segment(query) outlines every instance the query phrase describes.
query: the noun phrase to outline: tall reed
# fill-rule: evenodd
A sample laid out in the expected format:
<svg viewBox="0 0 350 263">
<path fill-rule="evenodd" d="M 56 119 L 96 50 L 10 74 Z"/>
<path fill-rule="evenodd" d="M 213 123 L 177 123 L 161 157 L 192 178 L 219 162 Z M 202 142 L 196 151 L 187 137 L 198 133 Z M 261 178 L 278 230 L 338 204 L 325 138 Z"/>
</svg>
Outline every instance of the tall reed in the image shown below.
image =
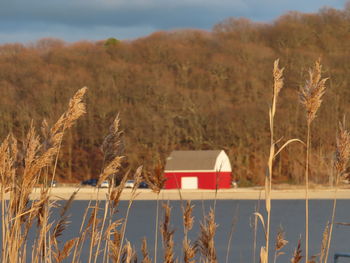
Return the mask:
<svg viewBox="0 0 350 263">
<path fill-rule="evenodd" d="M 163 173 L 161 163 L 159 162 L 154 172 L 155 173 L 150 174 L 144 173 L 144 178 L 147 183 L 152 190 L 154 192 L 157 194 L 156 209 L 155 231 L 154 255 L 154 263 L 158 262 L 157 261 L 157 257 L 158 239 L 158 235 L 159 215 L 159 198 L 160 192 L 163 188 L 165 184 L 166 179 Z"/>
<path fill-rule="evenodd" d="M 269 243 L 270 229 L 271 207 L 271 199 L 272 177 L 273 162 L 275 155 L 275 150 L 274 127 L 274 119 L 275 115 L 278 96 L 283 86 L 283 67 L 281 70 L 279 67 L 279 59 L 274 62 L 273 74 L 274 82 L 273 88 L 272 105 L 269 112 L 270 120 L 270 149 L 268 163 L 268 167 L 267 172 L 265 178 L 265 205 L 267 213 L 266 237 L 266 253 L 263 253 L 263 256 L 266 257 L 266 262 L 268 262 L 269 254 Z"/>
<path fill-rule="evenodd" d="M 49 200 L 51 184 L 47 185 L 49 174 L 49 167 L 52 166 L 51 183 L 55 176 L 59 152 L 65 130 L 71 127 L 79 117 L 85 113 L 85 105 L 82 101 L 87 88 L 81 88 L 73 97 L 69 103 L 68 109 L 49 130 L 47 122 L 45 126 L 46 135 L 44 135 L 45 141 L 42 143 L 34 128 L 33 121 L 30 127 L 21 149 L 17 146 L 17 141 L 11 133 L 0 146 L 0 181 L 1 203 L 2 207 L 1 211 L 2 229 L 2 247 L 1 262 L 25 262 L 27 253 L 27 240 L 29 231 L 37 218 L 38 226 L 37 235 L 33 245 L 31 258 L 34 263 L 50 260 L 54 257 L 59 261 L 67 257 L 72 248 L 75 241 L 72 240 L 66 243 L 62 250 L 58 249 L 56 239 L 64 229 L 65 223 L 64 217 L 54 229 L 52 229 L 53 223 L 49 221 L 50 209 L 54 204 Z M 30 203 L 30 195 L 33 191 L 34 187 L 39 181 L 45 182 L 41 189 L 40 199 Z M 4 200 L 7 193 L 8 201 Z M 56 250 L 51 249 L 54 246 Z"/>
<path fill-rule="evenodd" d="M 150 263 L 152 262 L 149 256 L 149 254 L 147 246 L 147 241 L 145 236 L 142 241 L 141 251 L 142 251 L 143 258 L 141 262 L 142 263 Z"/>
<path fill-rule="evenodd" d="M 304 86 L 300 89 L 300 101 L 304 106 L 306 110 L 307 133 L 306 144 L 305 176 L 305 261 L 307 262 L 309 258 L 308 256 L 309 250 L 309 189 L 309 166 L 311 146 L 311 125 L 313 121 L 316 117 L 317 112 L 320 107 L 322 102 L 322 98 L 325 92 L 326 87 L 325 84 L 328 78 L 321 78 L 322 68 L 320 60 L 316 60 L 314 68 L 309 70 L 309 78 Z"/>
<path fill-rule="evenodd" d="M 161 232 L 162 236 L 164 251 L 164 257 L 163 262 L 166 263 L 175 263 L 176 261 L 174 253 L 174 240 L 173 236 L 175 231 L 171 228 L 170 224 L 171 208 L 168 203 L 164 203 L 163 205 L 164 213 L 164 218 L 163 222 L 160 227 Z"/>
<path fill-rule="evenodd" d="M 274 263 L 276 263 L 277 258 L 280 254 L 281 255 L 285 253 L 281 251 L 288 243 L 287 239 L 286 241 L 285 238 L 285 233 L 281 227 L 278 230 L 275 244 L 275 248 Z"/>
<path fill-rule="evenodd" d="M 192 229 L 194 222 L 194 216 L 193 218 L 192 213 L 194 206 L 190 204 L 192 203 L 189 201 L 186 202 L 186 207 L 184 208 L 183 215 L 184 235 L 183 243 L 183 247 L 184 263 L 194 263 L 194 258 L 196 253 L 196 249 L 194 244 L 192 244 L 188 237 L 188 232 Z"/>
<path fill-rule="evenodd" d="M 291 260 L 290 259 L 291 263 L 299 263 L 301 261 L 302 257 L 301 241 L 301 237 L 298 241 L 298 243 L 296 249 L 294 251 L 292 259 Z"/>
<path fill-rule="evenodd" d="M 129 214 L 131 206 L 137 195 L 137 190 L 140 183 L 141 182 L 142 166 L 140 166 L 136 171 L 134 175 L 134 179 L 135 181 L 134 186 L 132 189 L 131 197 L 128 203 L 128 205 L 126 213 L 122 226 L 121 234 L 120 249 L 122 248 L 126 230 Z M 119 252 L 120 255 L 121 251 L 121 249 Z M 118 263 L 119 259 L 119 257 L 117 261 Z"/>
<path fill-rule="evenodd" d="M 345 120 L 344 123 L 339 125 L 339 131 L 336 142 L 335 163 L 334 162 L 335 172 L 335 183 L 334 181 L 335 188 L 333 204 L 331 221 L 329 231 L 328 239 L 325 256 L 324 262 L 326 263 L 328 259 L 329 250 L 331 241 L 335 217 L 337 201 L 337 194 L 338 186 L 340 179 L 344 176 L 350 156 L 350 132 L 345 129 Z"/>
<path fill-rule="evenodd" d="M 265 247 L 261 247 L 260 252 L 260 261 L 268 263 L 269 259 L 270 228 L 271 216 L 271 198 L 272 182 L 273 166 L 273 162 L 280 152 L 287 146 L 291 143 L 296 142 L 304 143 L 298 139 L 290 139 L 284 143 L 281 147 L 276 150 L 276 145 L 279 140 L 275 141 L 274 128 L 274 120 L 276 112 L 277 103 L 278 97 L 280 92 L 283 87 L 283 74 L 284 68 L 280 69 L 279 66 L 279 60 L 277 59 L 274 63 L 273 74 L 274 82 L 273 87 L 272 104 L 269 110 L 269 117 L 270 139 L 270 148 L 269 155 L 265 177 L 265 208 L 267 213 L 267 217 L 266 224 L 264 218 L 258 211 L 253 214 L 258 218 L 259 218 L 263 226 L 265 235 Z"/>
<path fill-rule="evenodd" d="M 217 224 L 215 222 L 215 215 L 213 209 L 210 209 L 209 214 L 205 216 L 204 220 L 200 225 L 200 235 L 197 241 L 196 246 L 198 249 L 201 255 L 202 262 L 207 263 L 217 263 L 217 255 L 215 246 L 215 242 L 214 238 L 216 233 Z"/>
</svg>

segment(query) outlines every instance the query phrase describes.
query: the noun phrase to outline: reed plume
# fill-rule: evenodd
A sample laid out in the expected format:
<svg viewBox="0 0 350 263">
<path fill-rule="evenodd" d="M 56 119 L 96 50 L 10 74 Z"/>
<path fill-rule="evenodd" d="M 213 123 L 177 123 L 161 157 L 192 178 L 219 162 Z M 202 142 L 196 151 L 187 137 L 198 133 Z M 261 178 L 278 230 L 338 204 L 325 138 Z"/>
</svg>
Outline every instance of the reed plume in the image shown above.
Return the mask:
<svg viewBox="0 0 350 263">
<path fill-rule="evenodd" d="M 113 262 L 119 262 L 116 260 L 118 260 L 121 242 L 121 235 L 119 230 L 118 229 L 119 225 L 121 225 L 121 220 L 119 220 L 110 224 L 106 231 L 106 237 L 108 246 L 110 250 L 109 251 L 109 255 Z"/>
<path fill-rule="evenodd" d="M 325 92 L 326 88 L 325 84 L 328 78 L 322 78 L 322 66 L 319 58 L 315 63 L 314 68 L 309 70 L 309 78 L 301 89 L 300 92 L 300 99 L 301 103 L 305 106 L 306 112 L 306 116 L 307 122 L 311 124 L 311 122 L 315 119 L 317 112 L 320 107 L 322 102 L 322 98 Z"/>
<path fill-rule="evenodd" d="M 121 258 L 121 262 L 126 263 L 137 262 L 137 256 L 134 249 L 132 247 L 130 242 L 128 241 L 127 241 L 123 249 L 123 254 Z M 115 263 L 119 263 L 118 261 Z"/>
<path fill-rule="evenodd" d="M 174 242 L 173 238 L 174 232 L 175 231 L 170 228 L 170 223 L 171 209 L 169 205 L 170 204 L 163 204 L 164 214 L 164 220 L 160 227 L 163 240 L 164 254 L 164 263 L 173 263 L 175 262 L 174 255 Z"/>
<path fill-rule="evenodd" d="M 152 190 L 154 192 L 157 194 L 156 209 L 155 231 L 154 255 L 154 263 L 157 263 L 157 258 L 158 238 L 158 232 L 159 212 L 159 196 L 160 192 L 163 188 L 166 181 L 166 179 L 163 173 L 163 166 L 161 162 L 159 161 L 152 174 L 144 173 L 144 178 L 146 182 Z"/>
<path fill-rule="evenodd" d="M 273 74 L 274 82 L 273 89 L 272 104 L 269 115 L 270 117 L 270 150 L 268 162 L 268 167 L 266 171 L 265 182 L 265 206 L 267 213 L 266 237 L 266 262 L 268 262 L 269 246 L 270 227 L 271 207 L 271 197 L 273 165 L 273 161 L 275 157 L 275 145 L 276 143 L 274 137 L 274 119 L 276 111 L 277 102 L 278 96 L 283 86 L 283 77 L 282 79 L 284 69 L 279 69 L 279 59 L 274 62 Z"/>
<path fill-rule="evenodd" d="M 328 259 L 329 250 L 332 237 L 333 228 L 335 219 L 336 208 L 337 202 L 337 196 L 338 186 L 340 179 L 344 176 L 350 156 L 350 132 L 345 129 L 345 119 L 344 122 L 339 124 L 339 130 L 336 142 L 335 161 L 334 165 L 335 171 L 335 181 L 334 183 L 335 187 L 334 198 L 333 202 L 332 215 L 329 231 L 329 233 L 324 262 L 326 263 Z"/>
<path fill-rule="evenodd" d="M 281 226 L 278 230 L 275 245 L 275 250 L 274 263 L 276 262 L 278 256 L 284 254 L 284 252 L 280 251 L 289 243 L 287 242 L 289 241 L 285 240 L 285 233 L 282 227 Z"/>
<path fill-rule="evenodd" d="M 202 258 L 205 263 L 217 263 L 217 260 L 215 244 L 214 239 L 216 231 L 217 225 L 215 222 L 215 217 L 214 213 L 212 209 L 211 208 L 209 214 L 205 217 L 204 221 L 200 225 L 200 234 L 199 238 L 196 243 L 196 247 L 198 248 Z"/>
<path fill-rule="evenodd" d="M 145 236 L 142 241 L 141 251 L 142 251 L 143 258 L 141 262 L 144 263 L 150 263 L 152 262 L 149 256 L 149 254 L 147 244 L 147 240 Z"/>
<path fill-rule="evenodd" d="M 308 260 L 309 240 L 309 196 L 308 192 L 309 186 L 309 162 L 310 158 L 311 138 L 311 125 L 316 116 L 317 112 L 320 107 L 322 102 L 322 98 L 325 92 L 326 88 L 325 83 L 326 85 L 327 78 L 322 78 L 321 74 L 322 72 L 322 67 L 319 59 L 315 63 L 314 68 L 309 70 L 309 78 L 301 89 L 300 92 L 300 101 L 304 106 L 306 110 L 307 132 L 306 154 L 305 169 L 305 215 L 306 213 L 305 220 L 306 229 L 305 232 L 305 255 L 306 261 Z"/>
<path fill-rule="evenodd" d="M 144 174 L 144 178 L 146 182 L 152 190 L 154 192 L 158 194 L 160 193 L 160 192 L 164 187 L 166 180 L 166 179 L 163 173 L 163 166 L 161 162 L 159 161 L 155 168 L 153 173 L 151 174 L 146 173 Z"/>
<path fill-rule="evenodd" d="M 330 235 L 329 228 L 329 224 L 327 221 L 327 223 L 322 236 L 321 248 L 320 252 L 319 261 L 320 263 L 327 262 L 328 243 L 329 239 L 329 233 Z"/>
<path fill-rule="evenodd" d="M 344 177 L 344 173 L 347 167 L 348 161 L 349 163 L 350 153 L 350 133 L 349 131 L 345 129 L 345 123 L 340 123 L 339 126 L 339 132 L 336 141 L 335 161 L 336 179 L 336 184 L 338 183 L 340 178 Z"/>
<path fill-rule="evenodd" d="M 193 263 L 195 262 L 194 258 L 196 254 L 196 249 L 195 244 L 192 244 L 190 240 L 188 238 L 184 238 L 183 243 L 184 262 L 187 263 Z"/>
<path fill-rule="evenodd" d="M 301 261 L 302 257 L 301 242 L 301 238 L 300 240 L 299 238 L 297 247 L 294 251 L 292 259 L 291 260 L 290 259 L 291 263 L 299 263 Z"/>
<path fill-rule="evenodd" d="M 60 250 L 58 254 L 54 254 L 54 256 L 56 260 L 57 263 L 59 263 L 63 261 L 65 259 L 70 255 L 71 251 L 75 244 L 78 239 L 77 237 L 66 242 L 62 250 Z"/>
<path fill-rule="evenodd" d="M 193 204 L 192 206 L 190 201 L 187 201 L 186 204 L 186 206 L 184 210 L 183 219 L 184 225 L 186 232 L 190 231 L 192 229 L 194 222 L 194 217 L 192 215 L 193 210 L 194 206 Z"/>
<path fill-rule="evenodd" d="M 124 143 L 123 140 L 123 136 L 124 132 L 121 130 L 120 126 L 121 126 L 120 122 L 121 122 L 119 114 L 119 112 L 110 126 L 108 135 L 105 137 L 103 142 L 101 148 L 104 154 L 104 159 L 105 163 L 109 163 L 110 162 L 117 156 L 123 156 L 125 149 Z"/>
<path fill-rule="evenodd" d="M 192 229 L 194 222 L 194 218 L 192 214 L 194 206 L 193 204 L 192 206 L 190 201 L 186 201 L 186 206 L 183 210 L 183 217 L 184 233 L 183 248 L 184 262 L 187 263 L 195 263 L 194 259 L 196 252 L 195 244 L 192 244 L 188 237 L 188 232 Z"/>
<path fill-rule="evenodd" d="M 14 185 L 13 187 L 12 183 L 15 177 L 16 169 L 15 171 L 15 166 L 17 159 L 17 141 L 14 136 L 10 133 L 1 144 L 0 147 L 0 187 L 4 194 L 12 190 L 13 190 Z"/>
</svg>

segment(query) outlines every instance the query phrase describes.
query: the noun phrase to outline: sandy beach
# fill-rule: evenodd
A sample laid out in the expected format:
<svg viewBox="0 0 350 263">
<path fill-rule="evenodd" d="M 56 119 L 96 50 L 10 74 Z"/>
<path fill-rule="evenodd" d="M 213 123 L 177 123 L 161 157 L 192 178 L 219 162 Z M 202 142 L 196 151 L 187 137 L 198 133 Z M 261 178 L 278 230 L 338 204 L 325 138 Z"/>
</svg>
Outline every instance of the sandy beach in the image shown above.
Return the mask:
<svg viewBox="0 0 350 263">
<path fill-rule="evenodd" d="M 256 188 L 246 188 L 226 189 L 218 190 L 217 192 L 214 190 L 162 190 L 159 195 L 160 200 L 179 200 L 181 194 L 181 198 L 187 200 L 208 200 L 218 198 L 216 199 L 239 200 L 256 200 L 265 198 L 265 191 L 261 188 L 254 187 Z M 100 200 L 106 199 L 107 189 L 88 187 L 84 187 L 79 189 L 78 193 L 75 198 L 77 200 L 94 200 L 97 198 Z M 280 189 L 272 190 L 272 199 L 278 200 L 295 199 L 305 199 L 305 190 L 302 188 L 296 188 L 294 189 Z M 333 199 L 335 195 L 335 188 L 323 188 L 321 189 L 309 189 L 309 199 Z M 51 194 L 51 198 L 57 200 L 63 199 L 64 200 L 68 199 L 77 188 L 73 187 L 57 187 L 52 189 Z M 149 189 L 138 189 L 136 200 L 156 200 L 158 196 Z M 337 199 L 350 199 L 350 189 L 337 189 Z M 124 189 L 120 200 L 129 200 L 131 196 L 131 189 Z M 40 195 L 40 189 L 36 187 L 31 196 L 32 199 L 37 199 Z"/>
</svg>

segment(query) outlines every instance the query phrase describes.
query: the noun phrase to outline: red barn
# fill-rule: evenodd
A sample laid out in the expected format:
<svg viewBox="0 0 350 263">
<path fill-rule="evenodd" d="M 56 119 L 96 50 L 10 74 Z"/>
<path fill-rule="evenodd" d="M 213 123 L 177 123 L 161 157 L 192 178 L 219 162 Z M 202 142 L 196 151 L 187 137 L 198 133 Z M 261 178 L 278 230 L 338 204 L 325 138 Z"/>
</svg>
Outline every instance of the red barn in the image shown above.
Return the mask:
<svg viewBox="0 0 350 263">
<path fill-rule="evenodd" d="M 231 175 L 232 171 L 229 159 L 225 152 L 222 150 L 208 150 L 206 151 L 173 151 L 167 159 L 164 173 L 167 180 L 165 184 L 165 189 L 174 189 L 178 188 L 183 189 L 210 189 L 231 188 Z"/>
</svg>

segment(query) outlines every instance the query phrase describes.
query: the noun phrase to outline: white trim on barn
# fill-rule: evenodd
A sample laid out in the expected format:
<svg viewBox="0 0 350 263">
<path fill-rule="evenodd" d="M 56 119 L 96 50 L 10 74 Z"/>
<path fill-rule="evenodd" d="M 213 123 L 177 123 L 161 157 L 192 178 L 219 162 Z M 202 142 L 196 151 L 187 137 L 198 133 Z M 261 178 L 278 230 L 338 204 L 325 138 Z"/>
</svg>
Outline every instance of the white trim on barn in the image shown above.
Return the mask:
<svg viewBox="0 0 350 263">
<path fill-rule="evenodd" d="M 215 166 L 214 170 L 218 172 L 231 172 L 232 170 L 229 158 L 228 157 L 224 151 L 222 150 L 218 156 L 216 160 Z"/>
</svg>

